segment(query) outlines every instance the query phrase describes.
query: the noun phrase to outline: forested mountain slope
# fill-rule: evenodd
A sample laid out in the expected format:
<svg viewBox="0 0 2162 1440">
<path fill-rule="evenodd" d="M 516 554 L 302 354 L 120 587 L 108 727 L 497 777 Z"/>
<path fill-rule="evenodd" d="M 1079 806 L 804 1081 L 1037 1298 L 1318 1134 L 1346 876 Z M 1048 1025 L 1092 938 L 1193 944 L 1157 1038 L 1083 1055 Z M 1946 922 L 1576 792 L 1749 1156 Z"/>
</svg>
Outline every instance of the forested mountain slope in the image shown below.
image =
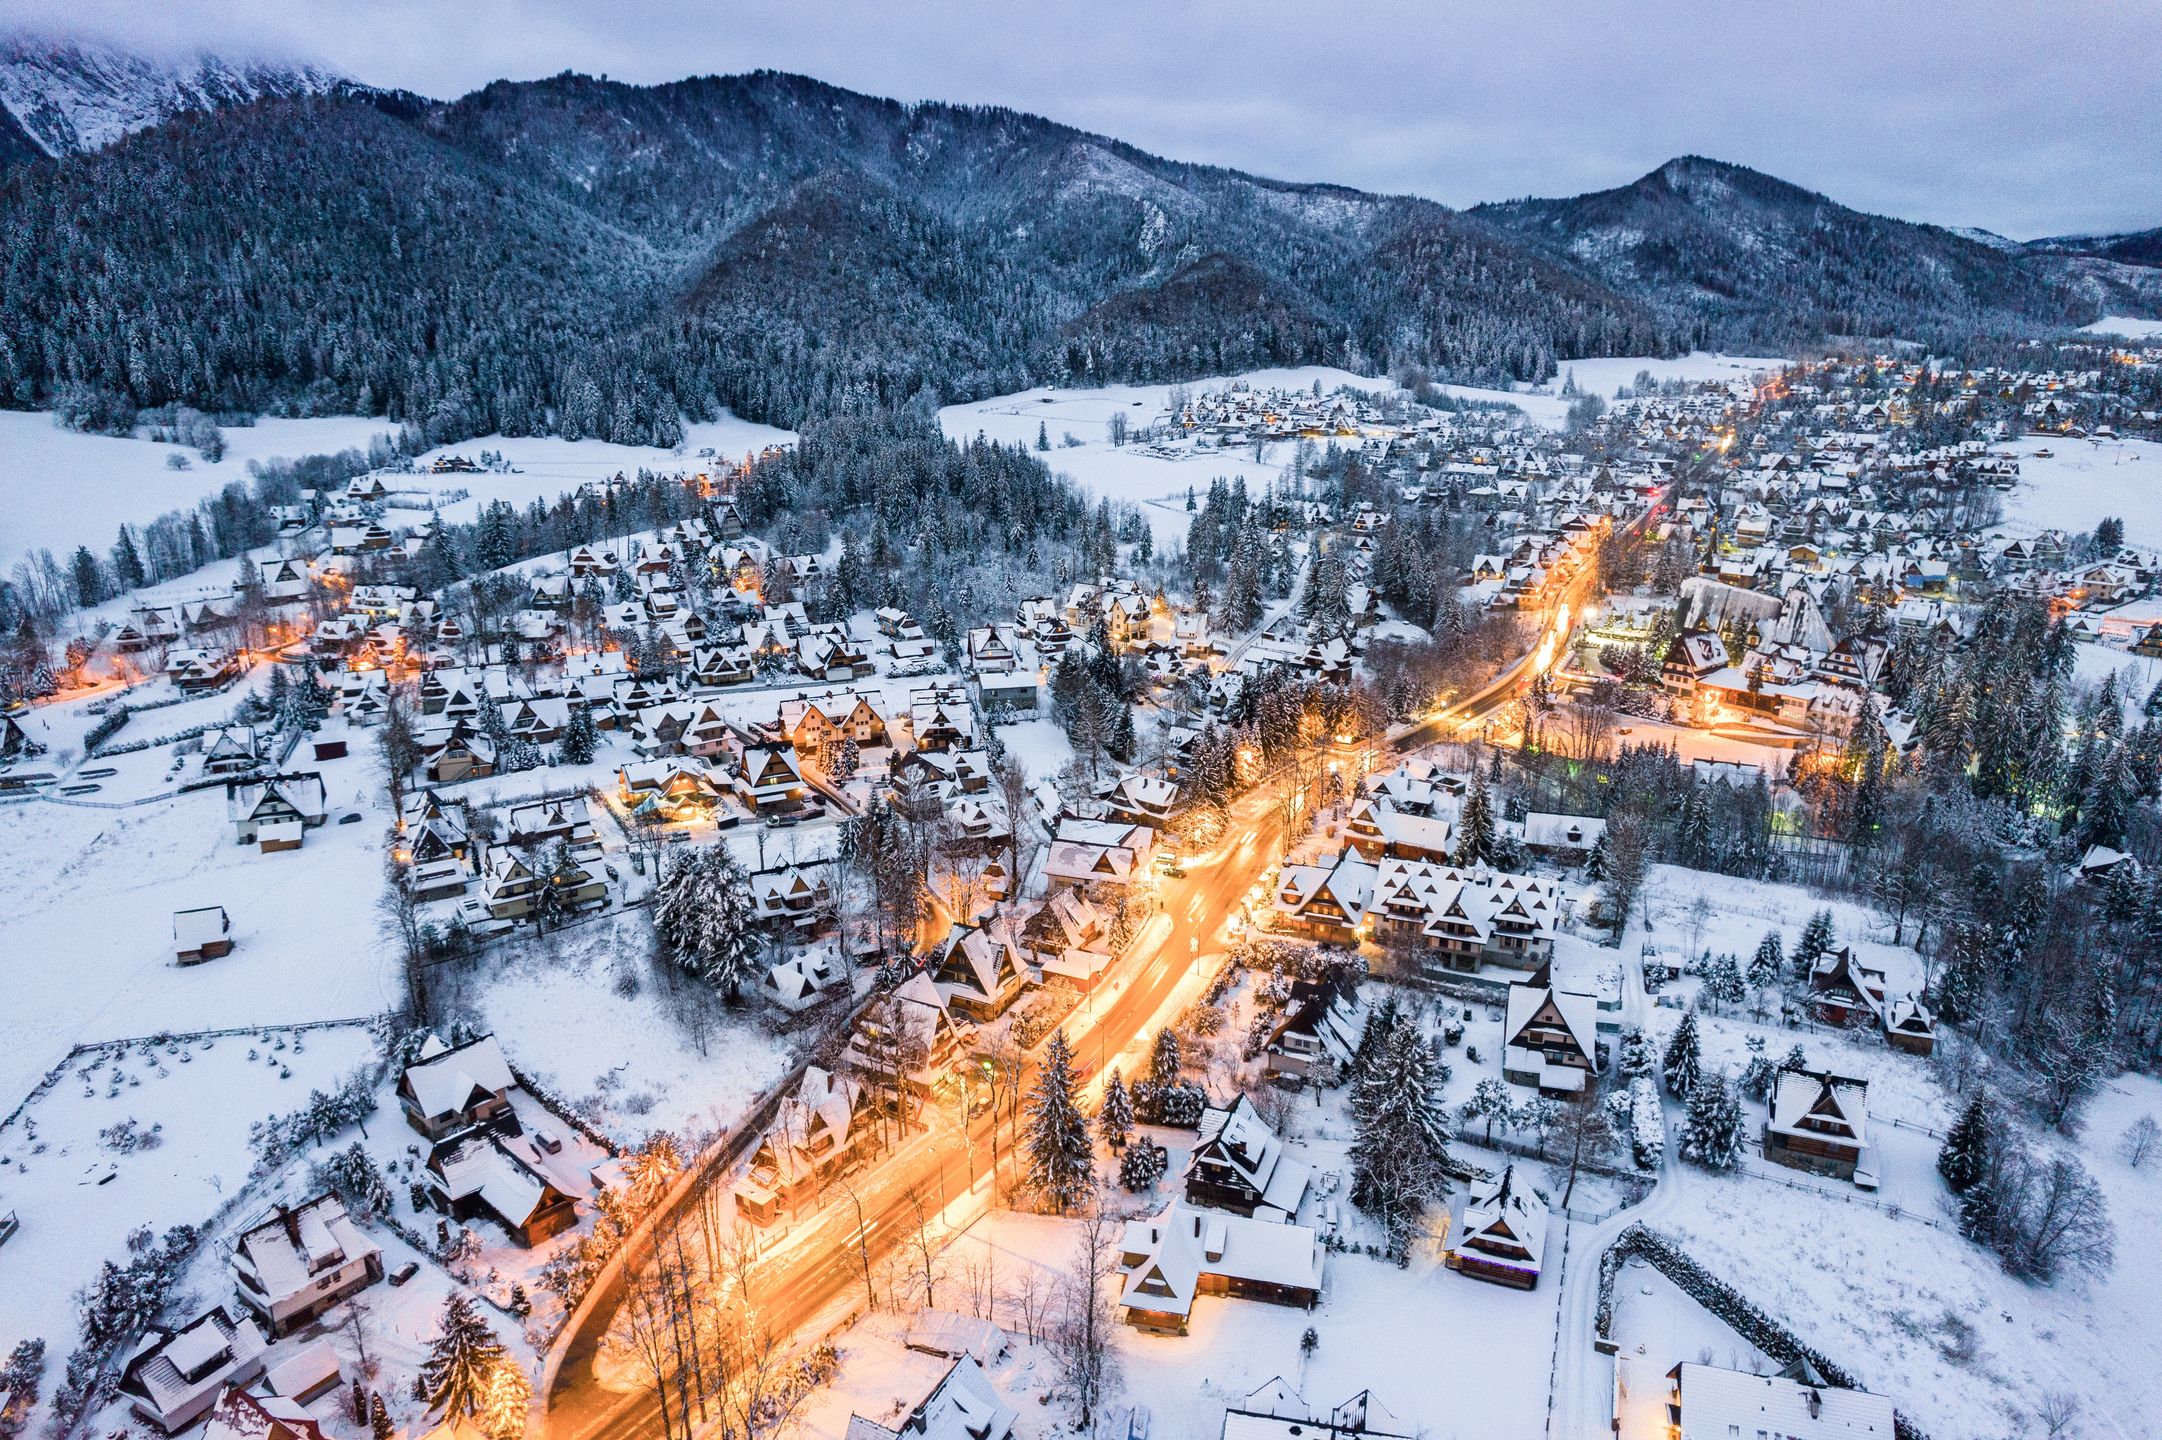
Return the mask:
<svg viewBox="0 0 2162 1440">
<path fill-rule="evenodd" d="M 1003 109 L 889 102 L 788 75 L 763 73 L 639 88 L 576 75 L 492 85 L 449 103 L 352 87 L 184 113 L 89 153 L 8 163 L 0 134 L 0 404 L 57 405 L 93 425 L 123 424 L 134 408 L 177 401 L 211 409 L 381 413 L 417 424 L 429 440 L 546 431 L 663 444 L 718 405 L 791 426 L 814 414 L 952 400 L 1039 384 L 1173 378 L 1273 363 L 1326 362 L 1375 372 L 1412 362 L 1467 381 L 1544 377 L 1569 358 L 1963 327 L 2018 331 L 2091 320 L 2110 278 L 2074 285 L 2056 270 L 1933 228 L 1876 220 L 1752 173 L 1690 160 L 1607 195 L 1455 212 L 1437 204 L 1168 161 L 1042 118 Z"/>
<path fill-rule="evenodd" d="M 1740 343 L 1786 345 L 1833 335 L 1914 335 L 2061 323 L 2080 314 L 2080 299 L 2066 288 L 2056 267 L 1951 230 L 1866 214 L 1749 168 L 1685 156 L 1624 187 L 1565 199 L 1519 201 L 1478 206 L 1469 214 L 1587 268 L 1609 284 L 1668 313 L 1702 316 L 1717 334 Z"/>
</svg>

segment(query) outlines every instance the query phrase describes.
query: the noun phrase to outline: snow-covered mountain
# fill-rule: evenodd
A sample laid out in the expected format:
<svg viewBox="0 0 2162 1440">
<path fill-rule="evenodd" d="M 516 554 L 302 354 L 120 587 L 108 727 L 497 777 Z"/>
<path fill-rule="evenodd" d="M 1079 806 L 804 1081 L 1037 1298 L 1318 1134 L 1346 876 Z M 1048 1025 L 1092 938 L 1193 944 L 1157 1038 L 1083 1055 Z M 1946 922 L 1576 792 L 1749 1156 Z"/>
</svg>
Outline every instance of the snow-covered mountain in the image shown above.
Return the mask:
<svg viewBox="0 0 2162 1440">
<path fill-rule="evenodd" d="M 0 35 L 0 105 L 20 136 L 46 155 L 63 156 L 98 149 L 183 111 L 214 109 L 264 98 L 331 93 L 353 87 L 345 77 L 313 65 L 227 58 L 207 53 L 166 57 L 136 52 L 106 42 L 12 33 Z"/>
</svg>

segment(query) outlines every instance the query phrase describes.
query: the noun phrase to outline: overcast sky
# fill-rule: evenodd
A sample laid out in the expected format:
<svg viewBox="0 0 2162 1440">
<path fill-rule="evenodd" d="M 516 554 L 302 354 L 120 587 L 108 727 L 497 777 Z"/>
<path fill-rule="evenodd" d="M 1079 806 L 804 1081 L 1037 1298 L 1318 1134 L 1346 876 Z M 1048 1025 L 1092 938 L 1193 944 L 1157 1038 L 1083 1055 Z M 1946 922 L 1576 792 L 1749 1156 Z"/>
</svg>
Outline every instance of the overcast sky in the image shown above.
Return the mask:
<svg viewBox="0 0 2162 1440">
<path fill-rule="evenodd" d="M 1753 166 L 1862 208 L 1940 224 L 1982 226 L 2017 237 L 2162 225 L 2162 6 L 2148 0 L 1828 3 L 1451 3 L 1447 0 L 1242 0 L 1011 0 L 995 5 L 893 0 L 7 0 L 3 9 L 40 24 L 145 42 L 303 55 L 369 82 L 453 97 L 495 78 L 533 78 L 569 68 L 641 83 L 773 67 L 896 98 L 1007 104 L 1122 138 L 1157 153 L 1275 176 L 1426 195 L 1453 205 L 1622 185 L 1677 154 L 1698 153 Z"/>
</svg>

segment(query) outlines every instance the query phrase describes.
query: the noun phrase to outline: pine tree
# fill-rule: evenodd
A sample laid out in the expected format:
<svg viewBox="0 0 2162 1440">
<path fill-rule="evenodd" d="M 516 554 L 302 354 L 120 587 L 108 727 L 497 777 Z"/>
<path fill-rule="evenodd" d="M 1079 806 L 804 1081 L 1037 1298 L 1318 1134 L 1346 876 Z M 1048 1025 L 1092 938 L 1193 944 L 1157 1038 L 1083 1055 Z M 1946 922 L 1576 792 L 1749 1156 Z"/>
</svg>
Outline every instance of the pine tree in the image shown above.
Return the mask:
<svg viewBox="0 0 2162 1440">
<path fill-rule="evenodd" d="M 1937 1159 L 1937 1168 L 1947 1184 L 1955 1194 L 1965 1194 L 1981 1180 L 1988 1171 L 1990 1139 L 1990 1118 L 1985 1098 L 1978 1092 L 1970 1101 L 1948 1134 Z"/>
<path fill-rule="evenodd" d="M 1167 1169 L 1168 1153 L 1165 1148 L 1146 1136 L 1141 1136 L 1122 1156 L 1119 1174 L 1120 1185 L 1128 1191 L 1137 1193 L 1149 1189 L 1159 1181 Z"/>
<path fill-rule="evenodd" d="M 598 734 L 589 707 L 574 700 L 569 707 L 569 715 L 560 743 L 559 758 L 565 765 L 583 765 L 592 762 L 598 747 Z"/>
<path fill-rule="evenodd" d="M 1108 1148 L 1116 1152 L 1125 1146 L 1134 1124 L 1134 1111 L 1130 1094 L 1123 1082 L 1119 1070 L 1114 1068 L 1107 1079 L 1104 1096 L 1098 1114 L 1098 1128 Z"/>
<path fill-rule="evenodd" d="M 1701 1077 L 1700 1044 L 1694 1014 L 1685 1014 L 1665 1050 L 1662 1065 L 1662 1074 L 1668 1093 L 1678 1099 L 1687 1099 Z"/>
<path fill-rule="evenodd" d="M 1677 835 L 1677 861 L 1683 866 L 1700 869 L 1709 869 L 1712 862 L 1712 830 L 1710 805 L 1705 786 L 1692 786 L 1685 802 Z"/>
<path fill-rule="evenodd" d="M 480 1427 L 490 1440 L 521 1440 L 526 1431 L 531 1405 L 531 1384 L 522 1367 L 513 1361 L 507 1360 L 497 1366 L 489 1378 L 479 1418 Z"/>
<path fill-rule="evenodd" d="M 1404 1254 L 1413 1226 L 1426 1206 L 1445 1192 L 1449 1129 L 1440 1096 L 1441 1079 L 1433 1055 L 1416 1023 L 1395 1024 L 1352 1099 L 1357 1132 L 1351 1149 L 1354 1172 L 1351 1201 L 1382 1221 L 1390 1233 L 1392 1253 Z"/>
<path fill-rule="evenodd" d="M 1159 1031 L 1152 1053 L 1149 1081 L 1160 1089 L 1168 1089 L 1177 1085 L 1182 1077 L 1183 1066 L 1180 1042 L 1176 1031 L 1167 1026 Z"/>
<path fill-rule="evenodd" d="M 1461 866 L 1489 863 L 1493 854 L 1495 838 L 1495 822 L 1489 789 L 1484 778 L 1475 775 L 1473 784 L 1460 813 L 1456 845 L 1451 857 L 1452 863 Z"/>
<path fill-rule="evenodd" d="M 1733 954 L 1720 954 L 1703 968 L 1703 994 L 1717 1005 L 1730 1005 L 1738 1003 L 1746 996 L 1746 986 L 1741 968 Z"/>
<path fill-rule="evenodd" d="M 369 1420 L 373 1440 L 392 1440 L 396 1432 L 381 1393 L 379 1392 L 372 1397 L 370 1409 Z"/>
<path fill-rule="evenodd" d="M 1082 1205 L 1088 1193 L 1093 1169 L 1093 1154 L 1086 1121 L 1078 1104 L 1079 1081 L 1073 1072 L 1071 1052 L 1062 1030 L 1054 1032 L 1048 1043 L 1029 1105 L 1029 1125 L 1026 1142 L 1029 1159 L 1029 1181 L 1055 1213 L 1062 1215 Z"/>
<path fill-rule="evenodd" d="M 507 1352 L 466 1294 L 455 1291 L 447 1298 L 436 1338 L 431 1343 L 419 1377 L 423 1397 L 431 1410 L 441 1410 L 445 1418 L 474 1414 L 484 1408 L 492 1375 L 507 1362 Z"/>
<path fill-rule="evenodd" d="M 361 1377 L 356 1375 L 353 1380 L 347 1403 L 348 1416 L 356 1423 L 364 1423 L 368 1415 L 368 1393 Z"/>
<path fill-rule="evenodd" d="M 148 577 L 129 529 L 124 525 L 119 528 L 118 538 L 112 552 L 113 569 L 119 591 L 130 591 L 142 586 Z"/>
<path fill-rule="evenodd" d="M 1737 1084 L 1740 1093 L 1750 1099 L 1762 1102 L 1767 1099 L 1775 1086 L 1778 1070 L 1768 1057 L 1765 1038 L 1760 1035 L 1751 1035 L 1744 1041 L 1748 1057 L 1744 1071 Z"/>
<path fill-rule="evenodd" d="M 1833 923 L 1830 909 L 1821 909 L 1811 915 L 1803 930 L 1792 956 L 1796 978 L 1805 984 L 1817 961 L 1831 950 L 1834 938 Z"/>
<path fill-rule="evenodd" d="M 1745 1141 L 1741 1107 L 1730 1078 L 1723 1071 L 1713 1076 L 1700 1078 L 1690 1091 L 1688 1111 L 1678 1149 L 1682 1157 L 1715 1170 L 1730 1169 L 1740 1156 Z"/>
<path fill-rule="evenodd" d="M 1785 961 L 1780 933 L 1775 930 L 1766 933 L 1753 955 L 1747 969 L 1747 983 L 1752 989 L 1767 990 L 1776 987 L 1783 977 Z"/>
<path fill-rule="evenodd" d="M 738 998 L 758 952 L 756 904 L 743 871 L 725 846 L 683 850 L 671 858 L 656 892 L 653 914 L 656 933 L 678 966 L 726 992 L 731 1002 Z"/>
</svg>

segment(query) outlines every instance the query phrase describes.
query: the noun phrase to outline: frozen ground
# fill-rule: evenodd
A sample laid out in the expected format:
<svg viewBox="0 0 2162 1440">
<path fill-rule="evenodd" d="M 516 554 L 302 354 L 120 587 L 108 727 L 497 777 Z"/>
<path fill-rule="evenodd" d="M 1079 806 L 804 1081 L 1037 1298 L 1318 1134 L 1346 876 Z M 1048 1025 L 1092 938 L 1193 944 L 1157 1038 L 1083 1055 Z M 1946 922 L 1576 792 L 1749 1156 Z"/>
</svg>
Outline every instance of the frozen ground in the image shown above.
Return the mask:
<svg viewBox="0 0 2162 1440">
<path fill-rule="evenodd" d="M 365 1026 L 135 1045 L 117 1056 L 96 1052 L 71 1059 L 57 1082 L 0 1131 L 0 1213 L 15 1211 L 22 1228 L 6 1245 L 6 1297 L 0 1340 L 43 1335 L 50 1357 L 65 1357 L 76 1341 L 73 1292 L 91 1278 L 103 1260 L 125 1257 L 127 1233 L 145 1224 L 160 1232 L 174 1224 L 204 1222 L 243 1187 L 253 1164 L 247 1134 L 254 1121 L 302 1108 L 311 1089 L 329 1089 L 375 1056 L 375 1044 Z M 130 1120 L 141 1133 L 157 1128 L 154 1144 L 131 1150 L 115 1146 L 108 1131 Z M 8 1109 L 20 1090 L 8 1091 Z"/>
<path fill-rule="evenodd" d="M 2118 336 L 2133 339 L 2142 339 L 2162 336 L 2162 319 L 2156 319 L 2121 316 L 2104 316 L 2100 320 L 2080 328 L 2087 333 Z"/>
<path fill-rule="evenodd" d="M 102 555 L 121 521 L 144 523 L 171 509 L 187 506 L 248 475 L 248 461 L 298 457 L 366 447 L 371 437 L 395 431 L 389 421 L 356 417 L 260 420 L 255 426 L 225 429 L 227 455 L 214 465 L 188 447 L 143 440 L 83 434 L 58 427 L 47 412 L 0 411 L 0 571 L 10 570 L 26 551 L 49 547 L 63 562 L 75 546 L 86 543 Z M 169 470 L 167 460 L 176 453 L 190 461 L 186 471 Z"/>
<path fill-rule="evenodd" d="M 2137 440 L 2099 440 L 2052 436 L 2028 436 L 2007 447 L 2020 460 L 2019 486 L 2005 498 L 2002 532 L 2025 537 L 2053 527 L 2074 534 L 2090 531 L 2104 516 L 2122 519 L 2128 543 L 2146 546 L 2162 545 L 2162 443 Z"/>
</svg>

